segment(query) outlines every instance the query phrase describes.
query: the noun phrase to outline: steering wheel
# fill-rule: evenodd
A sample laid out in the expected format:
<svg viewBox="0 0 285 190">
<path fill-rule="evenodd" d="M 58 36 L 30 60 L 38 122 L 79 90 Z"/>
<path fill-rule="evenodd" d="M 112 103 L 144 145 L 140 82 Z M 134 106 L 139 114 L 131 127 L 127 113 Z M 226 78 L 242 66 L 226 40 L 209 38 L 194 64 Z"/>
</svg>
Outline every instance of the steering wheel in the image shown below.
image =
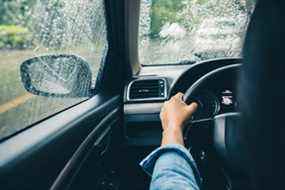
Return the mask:
<svg viewBox="0 0 285 190">
<path fill-rule="evenodd" d="M 241 116 L 239 112 L 234 112 L 230 113 L 224 113 L 216 115 L 206 119 L 208 121 L 210 120 L 213 127 L 213 142 L 214 147 L 219 155 L 221 157 L 225 160 L 231 169 L 236 170 L 241 170 L 243 160 L 240 156 L 239 144 L 242 143 L 242 138 L 237 135 L 236 131 L 239 125 L 240 118 Z M 195 102 L 195 97 L 203 90 L 210 81 L 217 80 L 225 73 L 231 73 L 236 74 L 240 68 L 240 64 L 235 64 L 233 65 L 225 66 L 212 71 L 205 75 L 199 79 L 188 89 L 184 95 L 183 100 L 188 104 L 194 100 Z M 200 121 L 203 122 L 203 119 Z"/>
</svg>

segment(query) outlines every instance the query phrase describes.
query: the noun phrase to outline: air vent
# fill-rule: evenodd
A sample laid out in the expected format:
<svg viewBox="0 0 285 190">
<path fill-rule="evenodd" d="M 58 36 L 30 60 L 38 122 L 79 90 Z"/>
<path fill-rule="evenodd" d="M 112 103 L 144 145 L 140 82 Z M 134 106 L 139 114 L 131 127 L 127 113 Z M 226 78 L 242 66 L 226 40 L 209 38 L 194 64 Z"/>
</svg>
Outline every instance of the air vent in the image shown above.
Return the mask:
<svg viewBox="0 0 285 190">
<path fill-rule="evenodd" d="M 127 97 L 129 101 L 135 101 L 154 100 L 163 100 L 167 98 L 167 91 L 166 84 L 166 80 L 162 78 L 158 78 L 160 79 L 139 79 L 134 81 L 129 84 L 127 93 Z"/>
</svg>

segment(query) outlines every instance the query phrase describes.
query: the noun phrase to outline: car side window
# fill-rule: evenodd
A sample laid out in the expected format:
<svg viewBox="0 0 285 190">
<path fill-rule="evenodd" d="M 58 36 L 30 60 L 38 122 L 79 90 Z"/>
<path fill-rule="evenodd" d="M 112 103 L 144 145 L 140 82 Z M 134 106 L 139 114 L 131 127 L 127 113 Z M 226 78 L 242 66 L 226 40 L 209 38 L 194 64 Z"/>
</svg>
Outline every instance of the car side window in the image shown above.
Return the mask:
<svg viewBox="0 0 285 190">
<path fill-rule="evenodd" d="M 5 1 L 0 4 L 0 120 L 0 140 L 13 134 L 37 122 L 74 105 L 90 97 L 88 93 L 89 88 L 94 88 L 96 79 L 100 65 L 104 58 L 107 47 L 106 26 L 103 0 L 51 0 L 47 1 L 37 0 L 24 0 L 22 1 Z"/>
</svg>

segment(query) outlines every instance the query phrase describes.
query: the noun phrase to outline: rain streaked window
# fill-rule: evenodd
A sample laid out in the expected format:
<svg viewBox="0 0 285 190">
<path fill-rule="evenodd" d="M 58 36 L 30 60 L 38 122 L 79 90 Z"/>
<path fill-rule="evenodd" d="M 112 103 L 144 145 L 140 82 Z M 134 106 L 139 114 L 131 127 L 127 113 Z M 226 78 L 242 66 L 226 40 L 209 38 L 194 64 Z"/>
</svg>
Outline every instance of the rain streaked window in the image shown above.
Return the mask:
<svg viewBox="0 0 285 190">
<path fill-rule="evenodd" d="M 195 62 L 212 58 L 231 57 L 237 57 L 241 56 L 241 51 L 248 23 L 253 10 L 256 0 L 141 0 L 141 7 L 139 33 L 139 52 L 141 64 L 162 64 Z"/>
<path fill-rule="evenodd" d="M 85 100 L 87 98 L 61 98 L 37 96 L 27 92 L 22 85 L 20 75 L 20 67 L 21 63 L 30 58 L 45 55 L 55 54 L 76 55 L 87 61 L 92 71 L 92 86 L 94 87 L 96 78 L 100 64 L 104 58 L 107 47 L 105 17 L 103 0 L 16 0 L 14 1 L 2 1 L 0 5 L 0 108 L 0 139 L 8 136 L 28 126 L 49 116 Z M 42 88 L 48 88 L 56 92 L 60 91 L 64 93 L 70 92 L 62 86 L 50 85 L 47 80 L 42 86 Z M 66 72 L 72 72 L 72 67 L 61 73 L 61 77 L 65 77 Z M 35 74 L 35 81 L 39 79 Z"/>
</svg>

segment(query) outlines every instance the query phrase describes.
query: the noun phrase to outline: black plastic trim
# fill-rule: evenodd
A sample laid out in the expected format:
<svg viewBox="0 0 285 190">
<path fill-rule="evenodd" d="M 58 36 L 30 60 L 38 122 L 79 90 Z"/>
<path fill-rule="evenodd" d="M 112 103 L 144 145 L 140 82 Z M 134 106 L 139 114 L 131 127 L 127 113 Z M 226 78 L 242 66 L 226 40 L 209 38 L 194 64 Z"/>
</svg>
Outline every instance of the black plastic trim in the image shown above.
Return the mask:
<svg viewBox="0 0 285 190">
<path fill-rule="evenodd" d="M 146 78 L 142 78 L 136 79 L 132 81 L 127 85 L 126 90 L 126 97 L 128 102 L 146 102 L 151 101 L 153 102 L 158 101 L 162 101 L 167 99 L 168 95 L 168 83 L 166 78 L 162 77 L 148 77 Z M 140 98 L 134 99 L 130 97 L 131 86 L 136 82 L 139 81 L 147 81 L 150 80 L 162 80 L 164 83 L 164 95 L 163 97 L 147 98 Z"/>
<path fill-rule="evenodd" d="M 57 190 L 68 189 L 68 188 L 72 183 L 73 179 L 75 179 L 80 169 L 80 167 L 84 162 L 92 151 L 93 149 L 92 147 L 98 148 L 101 142 L 104 138 L 104 137 L 110 133 L 111 129 L 111 127 L 120 119 L 116 118 L 118 117 L 118 108 L 116 108 L 116 109 L 112 111 L 99 123 L 87 137 L 79 147 L 71 158 L 65 166 L 54 183 L 50 190 Z M 106 149 L 104 148 L 103 147 L 102 152 Z M 98 154 L 102 153 L 98 150 Z"/>
</svg>

